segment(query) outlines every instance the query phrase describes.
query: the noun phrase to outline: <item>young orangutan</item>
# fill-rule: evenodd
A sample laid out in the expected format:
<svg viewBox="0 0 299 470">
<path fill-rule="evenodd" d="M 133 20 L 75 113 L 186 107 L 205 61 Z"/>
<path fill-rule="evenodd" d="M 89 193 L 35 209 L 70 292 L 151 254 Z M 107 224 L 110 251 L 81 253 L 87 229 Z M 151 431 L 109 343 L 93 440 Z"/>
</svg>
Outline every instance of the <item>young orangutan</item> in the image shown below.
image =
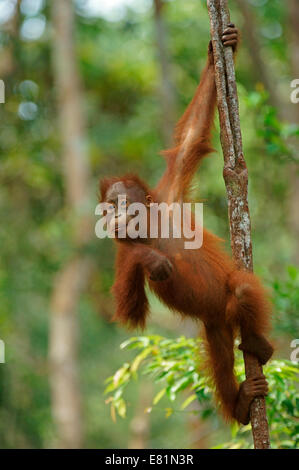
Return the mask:
<svg viewBox="0 0 299 470">
<path fill-rule="evenodd" d="M 164 152 L 168 166 L 156 188 L 152 190 L 135 175 L 104 179 L 101 183 L 101 200 L 107 202 L 116 213 L 112 218 L 118 249 L 116 268 L 116 278 L 113 289 L 117 305 L 114 319 L 133 327 L 144 327 L 149 308 L 144 286 L 146 279 L 150 288 L 170 309 L 203 322 L 205 330 L 210 367 L 225 418 L 229 420 L 234 419 L 245 424 L 249 422 L 250 403 L 255 397 L 266 395 L 268 390 L 267 381 L 263 375 L 247 379 L 238 387 L 234 374 L 234 339 L 237 332 L 243 334 L 240 349 L 256 356 L 262 364 L 266 363 L 273 353 L 273 349 L 264 336 L 268 329 L 270 306 L 260 282 L 252 273 L 236 270 L 232 260 L 223 250 L 219 239 L 207 231 L 203 230 L 203 246 L 199 249 L 184 249 L 184 238 L 131 238 L 126 231 L 131 218 L 124 219 L 122 207 L 136 202 L 143 203 L 148 211 L 153 203 L 181 203 L 186 200 L 190 183 L 201 159 L 211 152 L 211 132 L 216 102 L 213 55 L 210 42 L 208 53 L 208 61 L 193 99 L 177 126 L 175 136 L 175 147 Z M 238 41 L 238 30 L 230 23 L 223 33 L 222 40 L 224 47 L 232 46 L 235 52 Z"/>
</svg>

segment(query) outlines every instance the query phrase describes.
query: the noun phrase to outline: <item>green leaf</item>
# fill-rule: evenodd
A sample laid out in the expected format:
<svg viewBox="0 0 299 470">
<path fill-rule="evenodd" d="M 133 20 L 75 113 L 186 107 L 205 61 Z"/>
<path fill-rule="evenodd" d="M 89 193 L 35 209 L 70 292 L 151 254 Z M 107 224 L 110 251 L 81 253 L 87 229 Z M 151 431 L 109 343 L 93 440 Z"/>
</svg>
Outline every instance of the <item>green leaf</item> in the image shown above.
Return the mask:
<svg viewBox="0 0 299 470">
<path fill-rule="evenodd" d="M 232 438 L 235 438 L 239 429 L 240 426 L 239 425 L 237 422 L 233 422 L 231 426 L 231 430 Z"/>
<path fill-rule="evenodd" d="M 289 266 L 288 266 L 287 270 L 290 278 L 294 281 L 297 279 L 298 275 L 298 271 L 296 267 L 291 265 Z"/>
<path fill-rule="evenodd" d="M 195 400 L 197 399 L 197 398 L 196 394 L 193 394 L 191 395 L 185 400 L 181 406 L 181 410 L 183 410 L 191 403 Z"/>
<path fill-rule="evenodd" d="M 136 372 L 138 369 L 142 361 L 149 355 L 152 350 L 152 347 L 150 346 L 143 350 L 135 359 L 131 365 L 130 369 L 132 373 Z"/>
<path fill-rule="evenodd" d="M 124 377 L 125 375 L 128 371 L 130 367 L 131 366 L 127 363 L 126 363 L 114 374 L 113 379 L 113 383 L 116 388 L 120 383 L 120 382 Z"/>
<path fill-rule="evenodd" d="M 120 398 L 117 402 L 114 403 L 116 409 L 120 417 L 125 418 L 126 414 L 126 404 L 124 400 L 125 399 Z"/>
<path fill-rule="evenodd" d="M 143 336 L 139 337 L 134 337 L 130 338 L 121 344 L 120 347 L 122 349 L 128 348 L 129 349 L 133 349 L 139 347 L 146 347 L 149 345 L 150 341 L 149 337 Z"/>
<path fill-rule="evenodd" d="M 171 390 L 176 393 L 181 390 L 185 389 L 191 381 L 193 379 L 190 377 L 182 377 L 180 380 L 176 381 L 174 385 L 173 385 Z"/>
<path fill-rule="evenodd" d="M 105 394 L 106 394 L 114 390 L 115 388 L 115 384 L 113 383 L 111 383 L 105 388 L 104 393 Z"/>
<path fill-rule="evenodd" d="M 165 394 L 166 392 L 166 388 L 163 388 L 163 389 L 159 391 L 156 395 L 153 400 L 153 404 L 156 405 L 161 399 Z"/>
</svg>

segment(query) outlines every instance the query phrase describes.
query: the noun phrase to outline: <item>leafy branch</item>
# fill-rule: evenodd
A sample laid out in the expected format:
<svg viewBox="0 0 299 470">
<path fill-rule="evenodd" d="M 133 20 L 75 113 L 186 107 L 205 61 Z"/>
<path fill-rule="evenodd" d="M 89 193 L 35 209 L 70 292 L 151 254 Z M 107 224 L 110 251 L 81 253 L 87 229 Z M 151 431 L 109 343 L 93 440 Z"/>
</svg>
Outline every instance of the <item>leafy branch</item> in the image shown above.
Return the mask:
<svg viewBox="0 0 299 470">
<path fill-rule="evenodd" d="M 213 390 L 206 375 L 200 372 L 204 366 L 203 341 L 199 339 L 180 337 L 176 339 L 168 339 L 157 335 L 149 336 L 132 337 L 120 345 L 121 349 L 136 350 L 136 355 L 130 362 L 126 362 L 110 377 L 106 381 L 107 386 L 105 392 L 108 396 L 106 403 L 110 405 L 112 418 L 115 422 L 117 415 L 125 419 L 128 405 L 125 398 L 125 392 L 128 385 L 138 379 L 140 374 L 148 377 L 157 384 L 158 389 L 153 399 L 151 407 L 144 412 L 149 412 L 164 399 L 171 403 L 165 407 L 166 418 L 174 412 L 174 402 L 180 398 L 179 412 L 188 411 L 190 404 L 196 400 L 199 405 L 199 413 L 202 419 L 208 418 L 214 413 Z M 299 441 L 299 399 L 297 395 L 296 384 L 298 378 L 299 366 L 287 360 L 272 361 L 264 368 L 269 382 L 270 392 L 267 398 L 268 415 L 274 447 L 289 448 L 295 448 Z M 231 430 L 233 440 L 220 446 L 233 448 L 248 446 L 248 439 L 251 426 L 240 426 L 233 424 Z M 237 351 L 235 370 L 238 380 L 244 380 L 244 366 L 241 355 Z M 192 409 L 192 413 L 197 412 Z"/>
</svg>

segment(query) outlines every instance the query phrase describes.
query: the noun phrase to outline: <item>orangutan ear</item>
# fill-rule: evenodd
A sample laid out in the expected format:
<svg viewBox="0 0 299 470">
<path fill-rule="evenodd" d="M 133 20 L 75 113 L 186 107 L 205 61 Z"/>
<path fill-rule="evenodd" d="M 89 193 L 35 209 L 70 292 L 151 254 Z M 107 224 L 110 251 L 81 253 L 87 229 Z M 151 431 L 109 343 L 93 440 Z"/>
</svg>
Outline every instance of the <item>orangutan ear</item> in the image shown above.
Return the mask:
<svg viewBox="0 0 299 470">
<path fill-rule="evenodd" d="M 151 203 L 152 205 L 153 199 L 151 195 L 146 195 L 146 207 L 150 207 Z"/>
</svg>

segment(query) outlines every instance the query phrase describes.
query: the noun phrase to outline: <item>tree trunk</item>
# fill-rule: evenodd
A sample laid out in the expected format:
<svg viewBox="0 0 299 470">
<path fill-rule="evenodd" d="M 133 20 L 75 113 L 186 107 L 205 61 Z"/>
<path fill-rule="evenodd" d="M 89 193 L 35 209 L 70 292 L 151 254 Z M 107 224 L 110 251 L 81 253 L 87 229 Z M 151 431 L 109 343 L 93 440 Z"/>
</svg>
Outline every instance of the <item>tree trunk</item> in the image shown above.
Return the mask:
<svg viewBox="0 0 299 470">
<path fill-rule="evenodd" d="M 9 40 L 6 46 L 1 48 L 0 57 L 0 78 L 3 79 L 12 75 L 16 68 L 16 53 L 15 55 L 16 46 L 18 43 L 18 37 L 20 17 L 20 6 L 21 0 L 17 0 L 15 7 L 15 11 L 11 19 L 5 24 L 1 27 L 2 31 L 7 32 L 9 36 Z"/>
<path fill-rule="evenodd" d="M 77 317 L 78 303 L 89 273 L 91 265 L 91 260 L 84 252 L 83 248 L 90 240 L 92 236 L 92 220 L 90 216 L 89 203 L 90 174 L 85 142 L 85 125 L 82 111 L 80 82 L 75 57 L 73 28 L 74 24 L 74 17 L 72 0 L 52 0 L 53 42 L 53 68 L 57 92 L 57 102 L 62 145 L 62 159 L 66 199 L 66 210 L 68 218 L 74 221 L 72 228 L 72 239 L 70 243 L 73 247 L 73 254 L 57 274 L 53 289 L 51 303 L 49 350 L 52 409 L 58 435 L 58 447 L 69 448 L 80 448 L 83 444 L 83 430 L 77 353 L 78 345 L 78 321 Z"/>
<path fill-rule="evenodd" d="M 68 262 L 60 271 L 56 277 L 51 301 L 50 338 L 50 348 L 49 352 L 50 362 L 50 376 L 52 407 L 52 411 L 58 434 L 58 448 L 82 448 L 83 440 L 82 416 L 78 366 L 78 332 L 77 307 L 81 292 L 85 286 L 85 282 L 90 266 L 89 259 L 85 258 L 76 258 Z"/>
<path fill-rule="evenodd" d="M 224 168 L 223 172 L 228 198 L 231 244 L 234 259 L 238 268 L 252 271 L 253 267 L 252 254 L 250 217 L 248 203 L 248 174 L 242 148 L 242 139 L 240 126 L 238 98 L 235 77 L 232 47 L 223 48 L 221 41 L 222 32 L 230 22 L 227 0 L 207 0 L 210 20 L 215 66 L 215 75 L 222 146 L 224 159 Z M 250 413 L 254 443 L 255 448 L 270 448 L 268 425 L 264 398 L 255 398 L 251 404 Z M 256 357 L 246 353 L 244 357 L 246 377 L 256 376 L 261 374 L 262 369 Z"/>
<path fill-rule="evenodd" d="M 161 115 L 163 139 L 165 147 L 168 147 L 172 145 L 172 139 L 175 120 L 175 100 L 174 91 L 171 78 L 170 65 L 168 57 L 166 41 L 167 35 L 165 22 L 163 16 L 163 12 L 165 8 L 165 4 L 163 0 L 154 0 L 154 13 L 158 55 L 160 67 L 160 77 L 161 82 L 160 86 L 161 106 Z"/>
</svg>

